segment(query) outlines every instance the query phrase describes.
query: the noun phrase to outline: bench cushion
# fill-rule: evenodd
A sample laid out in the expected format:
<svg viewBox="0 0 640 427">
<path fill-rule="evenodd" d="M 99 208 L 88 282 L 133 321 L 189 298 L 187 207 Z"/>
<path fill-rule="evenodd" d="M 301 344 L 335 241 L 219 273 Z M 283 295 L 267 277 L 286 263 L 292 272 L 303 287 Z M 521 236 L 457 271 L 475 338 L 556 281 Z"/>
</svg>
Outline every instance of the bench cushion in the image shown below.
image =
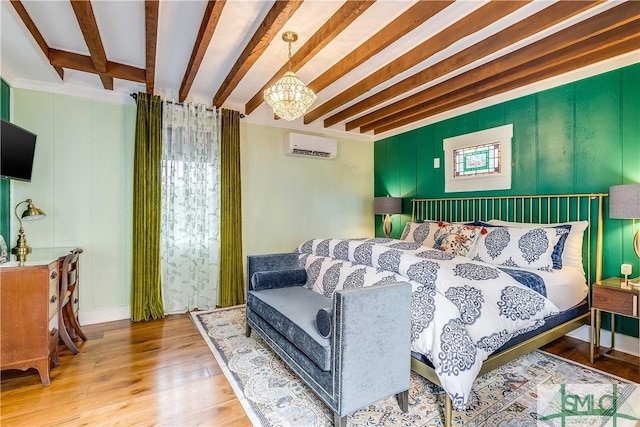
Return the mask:
<svg viewBox="0 0 640 427">
<path fill-rule="evenodd" d="M 325 338 L 320 335 L 316 327 L 315 320 L 318 310 L 332 305 L 331 299 L 302 287 L 297 286 L 288 288 L 270 289 L 259 291 L 248 291 L 247 305 L 293 344 L 318 366 L 322 371 L 331 371 L 331 343 L 329 338 Z"/>
</svg>

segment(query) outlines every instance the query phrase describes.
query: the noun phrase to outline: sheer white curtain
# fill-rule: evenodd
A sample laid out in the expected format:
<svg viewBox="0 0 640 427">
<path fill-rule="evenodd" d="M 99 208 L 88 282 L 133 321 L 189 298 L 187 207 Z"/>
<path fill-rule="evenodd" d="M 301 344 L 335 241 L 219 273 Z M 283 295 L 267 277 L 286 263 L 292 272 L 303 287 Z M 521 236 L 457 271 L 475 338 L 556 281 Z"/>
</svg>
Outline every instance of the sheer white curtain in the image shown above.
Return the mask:
<svg viewBox="0 0 640 427">
<path fill-rule="evenodd" d="M 220 239 L 219 205 L 220 197 L 220 153 L 219 110 L 211 111 L 202 106 L 187 104 L 181 105 L 163 101 L 162 201 L 161 224 L 161 277 L 164 308 L 167 313 L 185 312 L 194 309 L 208 309 L 216 306 L 218 291 Z"/>
</svg>

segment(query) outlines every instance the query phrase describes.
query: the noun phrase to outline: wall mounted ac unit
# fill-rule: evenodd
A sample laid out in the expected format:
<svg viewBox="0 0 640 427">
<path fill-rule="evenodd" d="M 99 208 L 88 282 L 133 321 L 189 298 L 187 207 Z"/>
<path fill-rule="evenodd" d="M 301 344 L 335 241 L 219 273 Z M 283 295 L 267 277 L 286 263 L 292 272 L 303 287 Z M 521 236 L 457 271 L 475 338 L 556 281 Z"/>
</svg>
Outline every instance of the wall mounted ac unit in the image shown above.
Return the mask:
<svg viewBox="0 0 640 427">
<path fill-rule="evenodd" d="M 285 154 L 292 156 L 311 157 L 331 159 L 335 158 L 337 154 L 337 140 L 328 138 L 311 135 L 295 133 L 290 133 L 285 136 Z"/>
</svg>

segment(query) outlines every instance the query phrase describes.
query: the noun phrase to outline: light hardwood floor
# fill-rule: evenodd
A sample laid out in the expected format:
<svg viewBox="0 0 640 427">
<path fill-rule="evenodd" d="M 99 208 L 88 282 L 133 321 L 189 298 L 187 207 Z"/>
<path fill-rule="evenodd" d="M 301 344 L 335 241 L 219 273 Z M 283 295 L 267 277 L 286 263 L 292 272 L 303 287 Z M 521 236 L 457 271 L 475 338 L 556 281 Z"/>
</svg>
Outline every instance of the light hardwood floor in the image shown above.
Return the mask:
<svg viewBox="0 0 640 427">
<path fill-rule="evenodd" d="M 173 315 L 161 320 L 134 324 L 127 321 L 121 321 L 82 327 L 90 340 L 77 344 L 81 351 L 76 357 L 61 344 L 61 365 L 51 370 L 51 385 L 43 388 L 35 371 L 2 371 L 0 402 L 0 426 L 25 425 L 34 426 L 57 425 L 164 425 L 177 426 L 196 425 L 229 427 L 251 425 L 214 358 L 187 315 Z M 546 346 L 545 350 L 588 365 L 588 343 L 565 337 Z M 640 371 L 634 364 L 601 359 L 592 366 L 639 383 Z M 637 363 L 638 358 L 630 358 Z"/>
</svg>

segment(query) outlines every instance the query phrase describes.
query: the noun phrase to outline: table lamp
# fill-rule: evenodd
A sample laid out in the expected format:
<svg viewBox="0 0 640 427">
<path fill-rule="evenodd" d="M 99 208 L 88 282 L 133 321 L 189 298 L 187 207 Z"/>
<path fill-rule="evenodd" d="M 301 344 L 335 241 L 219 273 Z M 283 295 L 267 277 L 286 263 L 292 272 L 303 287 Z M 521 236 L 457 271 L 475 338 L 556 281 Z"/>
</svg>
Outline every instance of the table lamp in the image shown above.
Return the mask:
<svg viewBox="0 0 640 427">
<path fill-rule="evenodd" d="M 15 255 L 20 266 L 25 264 L 27 254 L 31 253 L 32 249 L 27 244 L 26 236 L 24 232 L 22 221 L 27 221 L 39 219 L 47 215 L 43 211 L 35 207 L 31 199 L 27 199 L 18 203 L 15 208 L 14 211 L 16 218 L 18 218 L 20 226 L 19 231 L 19 235 L 16 247 L 12 248 L 11 253 Z M 18 207 L 25 202 L 27 205 L 27 209 L 18 217 Z"/>
<path fill-rule="evenodd" d="M 635 230 L 635 219 L 640 219 L 640 184 L 628 184 L 626 185 L 618 185 L 609 187 L 609 217 L 615 219 L 632 219 Z M 640 258 L 640 228 L 635 234 L 633 242 L 635 253 Z"/>
<path fill-rule="evenodd" d="M 386 238 L 389 238 L 390 234 L 392 230 L 392 223 L 389 215 L 402 213 L 402 198 L 398 197 L 392 197 L 388 196 L 386 197 L 376 197 L 374 200 L 374 208 L 375 214 L 384 215 L 383 224 L 383 229 Z"/>
</svg>

